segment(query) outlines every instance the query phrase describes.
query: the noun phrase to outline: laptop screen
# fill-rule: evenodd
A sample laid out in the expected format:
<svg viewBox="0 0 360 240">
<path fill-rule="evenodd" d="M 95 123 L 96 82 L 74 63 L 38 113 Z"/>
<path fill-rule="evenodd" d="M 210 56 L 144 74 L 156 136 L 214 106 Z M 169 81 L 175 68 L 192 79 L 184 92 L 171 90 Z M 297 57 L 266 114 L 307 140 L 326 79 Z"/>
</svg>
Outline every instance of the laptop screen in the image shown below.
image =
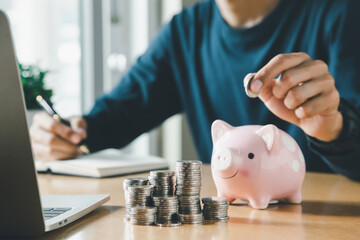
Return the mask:
<svg viewBox="0 0 360 240">
<path fill-rule="evenodd" d="M 37 182 L 25 113 L 25 107 L 21 84 L 8 20 L 5 14 L 0 11 L 0 190 L 1 194 L 0 201 L 0 236 L 34 236 L 42 234 L 45 230 Z"/>
</svg>

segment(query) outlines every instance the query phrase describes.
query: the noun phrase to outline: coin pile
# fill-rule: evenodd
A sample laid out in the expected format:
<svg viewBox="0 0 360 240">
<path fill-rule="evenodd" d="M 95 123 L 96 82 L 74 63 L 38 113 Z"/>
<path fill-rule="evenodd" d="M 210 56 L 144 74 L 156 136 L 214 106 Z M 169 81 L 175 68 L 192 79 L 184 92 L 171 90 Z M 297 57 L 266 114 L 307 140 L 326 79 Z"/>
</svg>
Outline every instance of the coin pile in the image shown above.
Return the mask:
<svg viewBox="0 0 360 240">
<path fill-rule="evenodd" d="M 125 193 L 126 211 L 126 217 L 132 224 L 147 225 L 153 225 L 169 227 L 179 226 L 183 223 L 188 224 L 198 224 L 203 222 L 203 220 L 209 223 L 228 220 L 228 204 L 226 198 L 218 197 L 208 197 L 202 198 L 203 210 L 201 210 L 200 199 L 201 177 L 201 161 L 190 160 L 176 161 L 176 172 L 172 171 L 151 171 L 148 178 L 128 178 L 124 179 L 123 185 Z M 176 176 L 176 188 L 175 185 L 175 174 Z"/>
<path fill-rule="evenodd" d="M 140 222 L 136 224 L 139 224 L 145 221 L 144 219 L 140 219 L 144 221 L 140 221 L 136 220 L 140 218 L 142 213 L 146 211 L 145 209 L 148 207 L 152 208 L 153 204 L 152 199 L 153 190 L 153 186 L 149 185 L 135 185 L 133 186 L 128 186 L 127 188 L 127 192 L 125 193 L 126 203 L 126 207 L 128 211 L 128 217 L 130 220 L 130 222 Z M 148 223 L 147 221 L 146 225 L 150 224 L 151 220 L 152 220 L 150 216 Z M 153 214 L 153 210 L 152 210 L 148 210 L 150 211 L 149 215 Z M 137 211 L 137 207 L 144 207 Z M 156 214 L 156 209 L 155 207 L 155 212 L 154 214 Z M 152 223 L 154 222 L 153 220 Z"/>
<path fill-rule="evenodd" d="M 179 213 L 180 219 L 182 223 L 193 223 L 193 224 L 202 222 L 202 218 L 200 202 L 201 175 L 201 161 L 183 160 L 185 161 L 176 161 L 176 195 L 178 196 L 179 206 Z"/>
<path fill-rule="evenodd" d="M 203 208 L 203 212 L 204 220 L 215 221 L 223 220 L 224 221 L 228 220 L 228 214 L 227 216 L 228 210 L 228 206 L 227 199 L 222 197 L 204 197 L 203 199 L 202 197 Z"/>
<path fill-rule="evenodd" d="M 175 176 L 175 172 L 173 171 L 165 170 L 163 171 L 150 171 L 149 179 L 150 183 L 150 184 L 154 186 L 154 189 L 153 196 L 170 196 L 174 195 Z"/>
<path fill-rule="evenodd" d="M 154 204 L 157 208 L 157 219 L 156 221 L 157 225 L 166 226 L 164 225 L 174 226 L 178 226 L 181 224 L 179 220 L 178 213 L 178 201 L 176 196 L 171 196 L 155 197 L 154 195 L 153 200 Z"/>
<path fill-rule="evenodd" d="M 125 195 L 126 218 L 129 219 L 130 219 L 130 208 L 133 206 L 135 206 L 135 203 L 133 203 L 131 198 L 129 199 L 128 187 L 130 186 L 143 185 L 147 185 L 149 184 L 149 180 L 146 178 L 142 178 L 139 177 L 135 178 L 125 178 L 123 182 L 123 187 Z"/>
<path fill-rule="evenodd" d="M 151 225 L 155 223 L 156 219 L 156 214 L 157 210 L 156 207 L 142 206 L 134 206 L 136 207 L 131 207 L 130 214 L 130 223 L 134 224 L 143 225 Z"/>
</svg>

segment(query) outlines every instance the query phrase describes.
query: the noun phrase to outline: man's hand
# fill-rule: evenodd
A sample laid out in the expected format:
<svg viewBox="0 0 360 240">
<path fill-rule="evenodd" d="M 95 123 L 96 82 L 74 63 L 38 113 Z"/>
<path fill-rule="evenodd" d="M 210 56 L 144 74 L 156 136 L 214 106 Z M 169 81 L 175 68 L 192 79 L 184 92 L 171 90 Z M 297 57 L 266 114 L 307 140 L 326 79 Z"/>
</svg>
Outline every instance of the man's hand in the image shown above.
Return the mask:
<svg viewBox="0 0 360 240">
<path fill-rule="evenodd" d="M 62 124 L 56 121 L 46 113 L 42 112 L 43 113 L 36 114 L 33 119 L 33 123 L 30 129 L 30 133 L 33 151 L 36 159 L 38 160 L 45 161 L 57 160 L 74 158 L 76 156 L 82 154 L 82 152 L 77 145 L 79 143 L 86 138 L 86 131 L 87 125 L 85 119 L 78 117 L 73 117 L 70 119 L 71 127 Z"/>
<path fill-rule="evenodd" d="M 256 93 L 260 92 L 259 97 L 264 103 L 270 111 L 280 118 L 298 126 L 308 135 L 323 141 L 331 141 L 336 139 L 340 134 L 343 124 L 342 116 L 338 109 L 340 98 L 339 94 L 336 88 L 334 79 L 328 71 L 327 64 L 320 60 L 313 60 L 305 53 L 278 54 L 267 64 L 255 74 L 254 78 L 251 83 L 251 90 Z M 244 81 L 252 76 L 252 74 L 248 74 Z M 275 78 L 280 75 L 276 80 Z"/>
</svg>

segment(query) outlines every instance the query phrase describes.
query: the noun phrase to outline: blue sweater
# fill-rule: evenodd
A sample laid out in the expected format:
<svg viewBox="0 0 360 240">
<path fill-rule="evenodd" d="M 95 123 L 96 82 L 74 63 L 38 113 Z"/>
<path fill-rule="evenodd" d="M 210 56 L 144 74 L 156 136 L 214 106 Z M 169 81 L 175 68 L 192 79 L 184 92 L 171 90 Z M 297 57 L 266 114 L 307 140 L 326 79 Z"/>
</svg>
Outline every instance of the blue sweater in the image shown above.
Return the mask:
<svg viewBox="0 0 360 240">
<path fill-rule="evenodd" d="M 206 163 L 211 161 L 212 146 L 210 127 L 214 120 L 221 119 L 235 126 L 254 124 L 263 125 L 270 123 L 274 124 L 294 137 L 302 149 L 306 160 L 307 170 L 325 172 L 336 172 L 360 181 L 360 140 L 355 140 L 343 132 L 340 140 L 330 143 L 322 143 L 306 136 L 304 132 L 296 126 L 280 119 L 271 113 L 259 99 L 251 99 L 246 96 L 243 86 L 243 78 L 248 73 L 257 71 L 278 53 L 306 52 L 314 59 L 321 59 L 328 64 L 330 72 L 336 81 L 336 86 L 342 99 L 348 101 L 356 114 L 360 108 L 360 13 L 360 0 L 283 0 L 262 22 L 252 28 L 240 29 L 233 29 L 224 21 L 214 1 L 206 1 L 184 10 L 173 18 L 171 22 L 163 28 L 147 50 L 113 90 L 109 93 L 99 98 L 90 113 L 85 116 L 88 123 L 88 146 L 94 151 L 109 147 L 121 147 L 127 144 L 141 134 L 152 129 L 174 114 L 185 112 L 196 147 L 201 160 Z M 356 121 L 350 124 L 345 115 L 346 125 L 358 126 Z"/>
</svg>

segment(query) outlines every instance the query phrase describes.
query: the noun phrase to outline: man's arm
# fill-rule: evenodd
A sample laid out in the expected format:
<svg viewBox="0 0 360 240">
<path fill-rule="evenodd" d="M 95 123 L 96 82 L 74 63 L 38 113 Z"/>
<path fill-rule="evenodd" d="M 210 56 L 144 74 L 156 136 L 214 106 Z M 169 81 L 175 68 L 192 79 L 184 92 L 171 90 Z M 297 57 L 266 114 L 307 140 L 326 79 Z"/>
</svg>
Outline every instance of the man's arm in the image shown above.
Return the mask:
<svg viewBox="0 0 360 240">
<path fill-rule="evenodd" d="M 320 156 L 334 171 L 346 176 L 350 178 L 355 180 L 360 181 L 359 173 L 355 170 L 356 171 L 349 171 L 349 169 L 357 168 L 353 164 L 354 159 L 359 159 L 360 153 L 360 112 L 344 99 L 341 99 L 340 102 L 339 110 L 342 114 L 343 118 L 343 127 L 339 137 L 335 140 L 330 142 L 325 142 L 317 140 L 316 138 L 308 137 L 310 148 Z"/>
<path fill-rule="evenodd" d="M 114 147 L 118 148 L 124 146 L 143 133 L 148 131 L 162 123 L 166 119 L 182 110 L 179 94 L 173 75 L 170 64 L 172 43 L 173 22 L 171 22 L 163 28 L 144 54 L 138 59 L 136 63 L 113 90 L 109 93 L 104 95 L 98 99 L 89 114 L 84 116 L 88 126 L 87 131 L 87 143 L 91 151 L 95 151 L 110 147 Z"/>
</svg>

